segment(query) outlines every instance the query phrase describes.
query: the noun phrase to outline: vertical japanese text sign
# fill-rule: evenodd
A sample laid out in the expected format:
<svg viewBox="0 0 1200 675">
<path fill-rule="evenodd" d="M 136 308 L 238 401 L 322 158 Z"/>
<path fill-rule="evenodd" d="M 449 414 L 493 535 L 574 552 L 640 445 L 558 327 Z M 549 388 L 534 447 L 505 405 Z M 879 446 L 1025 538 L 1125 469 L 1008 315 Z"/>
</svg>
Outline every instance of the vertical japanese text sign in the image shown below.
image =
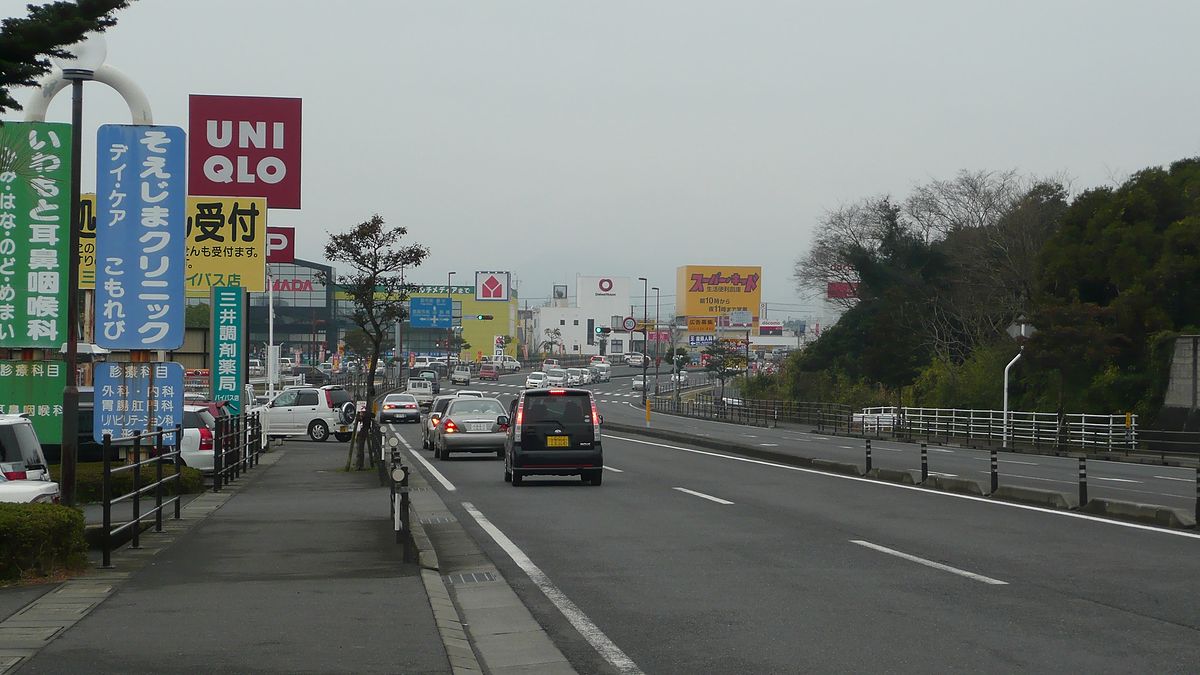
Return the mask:
<svg viewBox="0 0 1200 675">
<path fill-rule="evenodd" d="M 62 394 L 67 382 L 65 364 L 59 361 L 0 361 L 0 414 L 25 414 L 30 418 L 39 441 L 48 444 L 61 444 L 62 418 Z"/>
<path fill-rule="evenodd" d="M 60 348 L 67 335 L 65 316 L 68 281 L 70 219 L 70 151 L 73 131 L 68 123 L 9 122 L 0 128 L 0 348 Z"/>
<path fill-rule="evenodd" d="M 110 434 L 114 439 L 132 436 L 136 432 L 143 434 L 154 432 L 160 425 L 165 431 L 183 422 L 184 414 L 184 370 L 182 364 L 172 362 L 142 363 L 119 363 L 109 362 L 96 365 L 94 385 L 93 439 L 102 443 L 104 434 Z M 174 434 L 166 434 L 163 439 L 165 445 L 175 445 Z M 132 441 L 123 441 L 122 445 L 132 445 Z"/>
<path fill-rule="evenodd" d="M 168 126 L 102 125 L 98 133 L 96 256 L 96 343 L 108 349 L 169 350 L 181 348 L 184 338 L 184 294 L 186 213 L 185 134 L 181 128 Z"/>
<path fill-rule="evenodd" d="M 245 323 L 244 309 L 244 288 L 236 286 L 212 287 L 211 304 L 214 366 L 211 370 L 211 383 L 212 401 L 226 401 L 233 414 L 238 414 L 242 411 L 243 369 L 246 354 L 243 339 Z"/>
</svg>

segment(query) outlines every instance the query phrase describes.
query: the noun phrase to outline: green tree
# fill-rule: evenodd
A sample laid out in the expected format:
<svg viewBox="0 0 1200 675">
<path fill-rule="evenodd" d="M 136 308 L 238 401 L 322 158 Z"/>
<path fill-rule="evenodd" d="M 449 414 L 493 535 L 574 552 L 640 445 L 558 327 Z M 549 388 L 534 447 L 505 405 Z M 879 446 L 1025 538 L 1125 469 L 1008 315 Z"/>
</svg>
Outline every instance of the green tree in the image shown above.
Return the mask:
<svg viewBox="0 0 1200 675">
<path fill-rule="evenodd" d="M 703 351 L 704 370 L 716 376 L 720 383 L 720 398 L 724 400 L 725 386 L 726 380 L 738 374 L 745 368 L 746 362 L 743 347 L 735 341 L 725 340 L 716 340 L 705 347 Z"/>
<path fill-rule="evenodd" d="M 367 337 L 364 353 L 368 359 L 366 409 L 372 411 L 375 395 L 374 380 L 385 340 L 393 326 L 407 316 L 405 305 L 409 292 L 403 276 L 403 269 L 420 265 L 429 254 L 428 248 L 418 244 L 402 245 L 401 240 L 408 234 L 405 226 L 389 227 L 378 214 L 344 232 L 332 235 L 324 250 L 326 259 L 335 264 L 341 263 L 350 270 L 339 275 L 338 285 L 352 300 L 354 308 L 348 319 Z M 360 433 L 347 458 L 346 469 L 350 470 L 352 459 L 355 470 L 365 469 L 365 449 L 368 433 Z M 363 432 L 368 432 L 373 418 L 367 413 L 362 422 Z M 320 282 L 327 284 L 334 282 L 319 272 Z"/>
<path fill-rule="evenodd" d="M 0 22 L 0 113 L 22 107 L 11 95 L 12 88 L 36 85 L 39 78 L 49 72 L 52 67 L 49 57 L 66 58 L 71 55 L 63 48 L 81 41 L 88 32 L 101 32 L 117 23 L 113 13 L 128 6 L 130 0 L 78 0 L 74 2 L 63 1 L 27 6 L 28 15 L 24 17 L 9 17 Z"/>
<path fill-rule="evenodd" d="M 212 325 L 211 320 L 211 309 L 209 304 L 205 303 L 191 305 L 187 305 L 185 309 L 185 326 L 190 328 L 195 327 L 208 327 Z"/>
</svg>

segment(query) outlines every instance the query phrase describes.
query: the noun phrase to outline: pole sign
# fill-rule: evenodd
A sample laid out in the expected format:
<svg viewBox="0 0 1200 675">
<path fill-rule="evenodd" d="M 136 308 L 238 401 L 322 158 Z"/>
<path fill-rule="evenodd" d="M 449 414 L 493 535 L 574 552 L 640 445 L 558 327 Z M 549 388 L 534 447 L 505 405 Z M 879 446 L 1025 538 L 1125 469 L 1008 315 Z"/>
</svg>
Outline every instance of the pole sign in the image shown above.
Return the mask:
<svg viewBox="0 0 1200 675">
<path fill-rule="evenodd" d="M 267 263 L 293 263 L 295 258 L 295 227 L 286 227 L 268 226 L 267 231 L 266 259 Z"/>
<path fill-rule="evenodd" d="M 690 334 L 688 337 L 688 342 L 690 347 L 705 346 L 712 344 L 715 340 L 715 335 L 702 335 Z"/>
<path fill-rule="evenodd" d="M 93 439 L 102 443 L 104 434 L 110 434 L 114 439 L 132 436 L 136 431 L 145 434 L 156 431 L 159 426 L 169 429 L 183 422 L 184 367 L 176 362 L 155 363 L 110 363 L 96 364 L 94 394 Z M 174 435 L 164 435 L 164 445 L 175 445 Z M 132 441 L 122 441 L 120 445 L 132 445 Z"/>
<path fill-rule="evenodd" d="M 200 197 L 188 196 L 187 201 L 186 234 L 186 290 L 188 297 L 209 297 L 209 289 L 220 286 L 240 286 L 251 292 L 266 292 L 267 203 L 265 199 L 253 197 Z"/>
<path fill-rule="evenodd" d="M 244 338 L 245 317 L 244 288 L 236 286 L 211 288 L 212 327 L 214 366 L 210 371 L 210 390 L 213 401 L 226 401 L 233 415 L 238 415 L 242 410 L 242 393 L 245 380 L 243 370 L 246 355 Z"/>
<path fill-rule="evenodd" d="M 451 298 L 443 297 L 415 297 L 410 300 L 410 319 L 412 328 L 426 328 L 449 329 L 453 324 L 453 303 Z"/>
<path fill-rule="evenodd" d="M 185 179 L 186 134 L 178 126 L 102 125 L 98 131 L 96 269 L 96 343 L 108 349 L 133 350 L 173 350 L 182 347 L 184 339 L 184 301 L 186 204 Z"/>
<path fill-rule="evenodd" d="M 62 436 L 62 394 L 67 382 L 65 363 L 57 361 L 0 361 L 0 413 L 13 414 L 25 414 L 30 418 L 39 440 L 47 444 L 60 444 Z"/>
<path fill-rule="evenodd" d="M 495 356 L 501 356 L 505 355 L 505 338 L 501 335 L 495 335 L 493 338 L 493 343 L 494 347 L 493 354 Z"/>
<path fill-rule="evenodd" d="M 79 256 L 78 274 L 79 288 L 91 290 L 95 288 L 96 219 L 95 214 L 96 196 L 93 192 L 80 195 L 80 221 L 77 225 L 78 230 Z"/>
<path fill-rule="evenodd" d="M 189 195 L 225 195 L 243 197 L 265 197 L 271 208 L 301 209 L 301 119 L 302 99 L 244 96 L 193 95 L 189 96 Z"/>
<path fill-rule="evenodd" d="M 69 123 L 9 122 L 0 127 L 0 348 L 44 348 L 58 350 L 66 339 L 67 325 L 64 319 L 67 305 L 70 221 L 70 188 L 72 129 Z"/>
</svg>

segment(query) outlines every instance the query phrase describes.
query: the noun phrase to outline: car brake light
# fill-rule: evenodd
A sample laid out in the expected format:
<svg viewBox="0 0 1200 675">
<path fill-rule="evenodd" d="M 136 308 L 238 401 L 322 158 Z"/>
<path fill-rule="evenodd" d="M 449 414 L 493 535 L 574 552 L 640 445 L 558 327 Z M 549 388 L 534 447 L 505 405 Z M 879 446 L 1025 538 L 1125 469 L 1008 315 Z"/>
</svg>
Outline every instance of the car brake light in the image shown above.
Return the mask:
<svg viewBox="0 0 1200 675">
<path fill-rule="evenodd" d="M 598 439 L 599 436 L 600 428 L 600 424 L 595 399 L 590 397 L 589 396 L 591 404 L 591 411 L 594 433 Z"/>
<path fill-rule="evenodd" d="M 24 470 L 15 470 L 17 465 L 13 465 L 3 465 L 3 470 L 2 472 L 4 477 L 9 480 L 27 480 L 27 472 Z"/>
<path fill-rule="evenodd" d="M 516 414 L 514 434 L 519 439 L 521 435 L 522 424 L 523 420 L 523 400 L 517 407 Z"/>
<path fill-rule="evenodd" d="M 331 408 L 335 408 L 332 398 L 330 389 L 324 390 L 327 405 Z"/>
<path fill-rule="evenodd" d="M 214 450 L 214 436 L 211 430 L 203 426 L 199 428 L 200 439 L 199 450 L 204 451 L 210 451 Z"/>
<path fill-rule="evenodd" d="M 405 403 L 407 404 L 403 404 L 403 408 L 408 409 L 412 409 L 417 407 L 417 404 L 413 403 Z"/>
<path fill-rule="evenodd" d="M 430 420 L 431 426 L 436 427 L 438 426 L 440 421 L 440 417 L 436 415 L 431 415 Z"/>
<path fill-rule="evenodd" d="M 385 409 L 394 409 L 398 407 L 394 404 L 387 403 L 382 407 Z"/>
<path fill-rule="evenodd" d="M 552 395 L 561 395 L 565 394 L 565 390 L 559 389 L 552 389 L 548 392 Z"/>
<path fill-rule="evenodd" d="M 458 429 L 457 425 L 453 421 L 448 419 L 445 423 L 444 428 L 444 433 L 455 433 Z"/>
</svg>

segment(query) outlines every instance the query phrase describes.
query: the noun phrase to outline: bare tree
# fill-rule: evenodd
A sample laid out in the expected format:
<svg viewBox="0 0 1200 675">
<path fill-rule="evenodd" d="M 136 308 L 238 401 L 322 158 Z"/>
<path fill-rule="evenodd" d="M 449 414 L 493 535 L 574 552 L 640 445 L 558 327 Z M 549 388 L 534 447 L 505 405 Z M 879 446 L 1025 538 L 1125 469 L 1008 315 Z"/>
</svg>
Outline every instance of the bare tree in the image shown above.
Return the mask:
<svg viewBox="0 0 1200 675">
<path fill-rule="evenodd" d="M 824 295 L 829 282 L 857 284 L 859 280 L 854 264 L 855 255 L 872 254 L 878 249 L 884 230 L 884 222 L 881 218 L 881 205 L 889 203 L 889 199 L 885 196 L 866 199 L 843 205 L 824 214 L 817 226 L 812 244 L 808 252 L 795 263 L 793 277 L 800 291 Z M 847 306 L 855 304 L 855 298 L 833 299 Z"/>
<path fill-rule="evenodd" d="M 362 432 L 348 454 L 346 468 L 364 469 L 366 440 L 369 435 L 375 392 L 374 379 L 385 339 L 391 327 L 407 315 L 404 305 L 410 291 L 403 279 L 403 268 L 418 266 L 429 254 L 428 248 L 419 244 L 401 246 L 401 239 L 408 233 L 405 227 L 387 227 L 382 217 L 377 214 L 344 233 L 332 235 L 324 250 L 327 260 L 349 266 L 350 272 L 338 275 L 338 286 L 353 300 L 354 308 L 348 318 L 366 335 L 369 346 L 367 377 L 366 412 L 363 421 Z M 323 273 L 319 273 L 322 283 L 332 283 Z"/>
<path fill-rule="evenodd" d="M 927 184 L 917 186 L 905 203 L 905 214 L 928 243 L 941 239 L 953 232 L 988 227 L 995 224 L 1002 216 L 1010 211 L 1030 186 L 1030 181 L 1014 171 L 970 171 L 962 170 L 951 180 L 933 180 Z"/>
</svg>

